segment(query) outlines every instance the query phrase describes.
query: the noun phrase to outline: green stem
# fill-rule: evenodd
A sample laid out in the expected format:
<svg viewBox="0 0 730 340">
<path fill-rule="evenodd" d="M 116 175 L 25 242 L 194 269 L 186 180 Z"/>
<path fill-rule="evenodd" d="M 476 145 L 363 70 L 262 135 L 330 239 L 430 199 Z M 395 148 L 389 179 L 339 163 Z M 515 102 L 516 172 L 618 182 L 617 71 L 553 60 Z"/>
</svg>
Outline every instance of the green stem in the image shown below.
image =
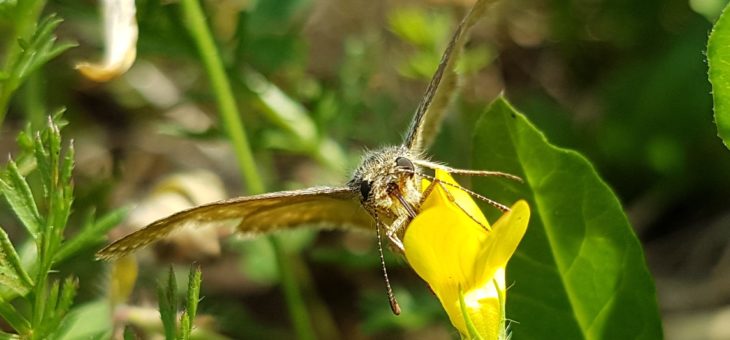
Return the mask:
<svg viewBox="0 0 730 340">
<path fill-rule="evenodd" d="M 44 97 L 44 88 L 42 84 L 42 72 L 34 72 L 26 80 L 21 97 L 23 105 L 23 111 L 25 112 L 27 121 L 31 122 L 31 126 L 36 130 L 40 130 L 45 122 L 46 116 L 46 110 L 43 99 Z"/>
<path fill-rule="evenodd" d="M 287 302 L 288 310 L 294 324 L 295 329 L 298 335 L 300 340 L 311 340 L 316 339 L 316 337 L 304 300 L 298 287 L 294 269 L 292 265 L 292 261 L 288 258 L 286 252 L 283 250 L 279 240 L 276 235 L 272 235 L 269 239 L 274 249 L 280 273 L 280 277 Z"/>
<path fill-rule="evenodd" d="M 37 331 L 42 328 L 42 324 L 45 318 L 46 300 L 46 286 L 49 272 L 52 266 L 52 262 L 51 244 L 54 236 L 52 222 L 52 217 L 56 208 L 53 198 L 55 190 L 54 184 L 49 187 L 49 205 L 48 209 L 49 213 L 44 228 L 40 232 L 40 238 L 37 243 L 38 265 L 38 270 L 35 283 L 34 292 L 34 301 L 32 325 L 33 330 Z M 31 338 L 35 339 L 43 335 L 34 332 Z"/>
<path fill-rule="evenodd" d="M 238 159 L 238 164 L 242 172 L 244 181 L 248 187 L 249 192 L 255 194 L 264 192 L 264 185 L 258 172 L 248 141 L 244 126 L 237 108 L 233 93 L 215 43 L 205 21 L 205 17 L 197 0 L 182 0 L 182 7 L 184 23 L 192 37 L 197 47 L 219 107 L 219 112 L 223 127 L 231 140 Z"/>
<path fill-rule="evenodd" d="M 184 23 L 195 43 L 209 78 L 210 84 L 214 91 L 218 105 L 223 127 L 231 140 L 235 150 L 244 181 L 250 192 L 255 194 L 264 192 L 264 185 L 258 172 L 248 141 L 242 120 L 238 111 L 230 83 L 226 75 L 222 62 L 198 0 L 181 0 Z M 316 339 L 315 335 L 298 286 L 285 255 L 278 243 L 276 236 L 271 236 L 270 240 L 275 250 L 284 291 L 292 321 L 300 339 Z"/>
</svg>

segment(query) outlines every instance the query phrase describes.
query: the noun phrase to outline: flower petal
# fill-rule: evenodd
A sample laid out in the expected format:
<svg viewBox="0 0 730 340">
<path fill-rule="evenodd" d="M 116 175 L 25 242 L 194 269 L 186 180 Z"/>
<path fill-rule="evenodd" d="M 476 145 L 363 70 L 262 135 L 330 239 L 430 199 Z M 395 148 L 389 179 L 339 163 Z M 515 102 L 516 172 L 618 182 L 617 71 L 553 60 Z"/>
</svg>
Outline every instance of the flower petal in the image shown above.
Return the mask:
<svg viewBox="0 0 730 340">
<path fill-rule="evenodd" d="M 525 233 L 530 213 L 529 207 L 525 201 L 520 200 L 494 224 L 491 231 L 487 231 L 480 223 L 488 227 L 487 221 L 469 194 L 454 186 L 458 185 L 448 173 L 437 170 L 436 176 L 438 180 L 451 185 L 437 185 L 425 200 L 420 212 L 409 225 L 404 236 L 405 255 L 409 263 L 422 279 L 426 281 L 440 300 L 452 323 L 463 334 L 468 334 L 464 317 L 465 312 L 484 338 L 496 338 L 504 327 L 505 267 Z M 426 180 L 421 187 L 425 189 L 430 183 Z M 466 310 L 462 312 L 461 305 L 463 300 Z"/>
<path fill-rule="evenodd" d="M 435 173 L 436 180 L 446 183 L 442 186 L 438 184 L 430 196 L 428 196 L 421 207 L 422 212 L 432 207 L 447 205 L 466 212 L 472 217 L 487 227 L 488 223 L 481 210 L 468 193 L 458 188 L 459 185 L 448 172 L 436 168 Z M 427 179 L 422 185 L 422 190 L 426 189 L 430 183 Z M 454 200 L 452 203 L 449 199 L 449 194 Z M 444 192 L 444 188 L 448 189 L 448 195 Z M 442 195 L 433 195 L 439 191 Z"/>
<path fill-rule="evenodd" d="M 448 289 L 457 294 L 459 285 L 469 281 L 474 267 L 473 262 L 488 235 L 487 231 L 471 218 L 481 220 L 486 226 L 486 219 L 468 194 L 462 190 L 447 186 L 448 193 L 438 184 L 426 199 L 420 212 L 407 228 L 404 238 L 405 255 L 411 265 L 421 277 L 429 283 L 435 291 Z M 437 171 L 437 179 L 449 183 L 456 184 L 448 173 Z"/>
<path fill-rule="evenodd" d="M 103 82 L 110 80 L 126 72 L 132 65 L 136 57 L 136 46 L 138 35 L 138 28 L 135 16 L 136 14 L 136 9 L 134 0 L 103 0 L 102 5 L 102 9 L 104 21 L 105 49 L 105 55 L 102 63 L 96 63 L 82 62 L 77 64 L 76 67 L 84 76 L 94 81 Z"/>
<path fill-rule="evenodd" d="M 525 234 L 529 220 L 530 214 L 530 209 L 528 204 L 524 200 L 520 200 L 511 207 L 509 212 L 504 213 L 495 223 L 487 241 L 480 250 L 479 254 L 475 259 L 475 263 L 474 272 L 482 277 L 475 280 L 478 282 L 491 279 L 498 268 L 506 268 L 508 262 Z"/>
<path fill-rule="evenodd" d="M 505 269 L 501 268 L 494 273 L 494 277 L 483 285 L 469 291 L 464 294 L 464 304 L 465 310 L 461 312 L 468 316 L 478 334 L 484 339 L 498 339 L 499 334 L 503 332 L 504 328 L 504 318 L 505 274 Z M 461 324 L 466 328 L 466 322 L 459 319 L 455 320 L 452 317 L 452 322 L 464 335 Z"/>
</svg>

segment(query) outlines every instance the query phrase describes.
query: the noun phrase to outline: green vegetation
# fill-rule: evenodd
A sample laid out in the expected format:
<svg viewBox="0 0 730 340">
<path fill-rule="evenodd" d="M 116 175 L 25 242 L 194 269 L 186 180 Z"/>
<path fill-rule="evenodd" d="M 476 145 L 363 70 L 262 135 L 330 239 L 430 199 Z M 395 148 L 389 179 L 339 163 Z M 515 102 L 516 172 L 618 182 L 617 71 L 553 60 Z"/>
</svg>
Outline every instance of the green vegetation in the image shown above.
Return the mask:
<svg viewBox="0 0 730 340">
<path fill-rule="evenodd" d="M 713 86 L 713 92 L 715 115 L 715 119 L 718 129 L 718 134 L 728 148 L 730 148 L 730 106 L 730 92 L 730 54 L 730 18 L 725 9 L 714 27 L 708 43 L 707 54 L 709 69 L 709 78 Z"/>
<path fill-rule="evenodd" d="M 490 107 L 480 119 L 475 131 L 474 152 L 474 164 L 481 168 L 490 165 L 521 176 L 527 185 L 492 181 L 477 185 L 481 192 L 487 192 L 499 201 L 510 201 L 520 197 L 528 200 L 533 211 L 527 234 L 509 266 L 508 281 L 519 283 L 508 291 L 507 316 L 516 320 L 529 320 L 536 314 L 541 316 L 539 321 L 514 327 L 514 337 L 521 338 L 561 339 L 614 339 L 619 338 L 656 339 L 662 337 L 653 281 L 646 266 L 642 250 L 615 196 L 584 157 L 575 152 L 555 147 L 521 114 L 517 111 L 501 96 Z"/>
<path fill-rule="evenodd" d="M 193 321 L 196 316 L 201 282 L 201 273 L 200 268 L 195 266 L 190 269 L 187 292 L 186 307 L 179 319 L 180 319 L 179 326 L 177 322 L 177 290 L 175 273 L 170 267 L 166 286 L 161 284 L 158 287 L 158 294 L 159 308 L 166 339 L 176 339 L 187 340 L 191 338 L 193 327 Z"/>
<path fill-rule="evenodd" d="M 467 8 L 457 1 L 434 5 L 311 1 L 136 1 L 139 30 L 136 62 L 128 73 L 105 84 L 91 83 L 73 69 L 78 60 L 97 59 L 105 43 L 99 9 L 87 2 L 67 0 L 0 0 L 0 119 L 0 339 L 134 338 L 161 335 L 171 339 L 279 338 L 320 339 L 443 336 L 459 337 L 431 292 L 400 257 L 386 250 L 386 262 L 403 315 L 393 317 L 386 299 L 374 237 L 362 233 L 298 230 L 256 239 L 228 236 L 228 230 L 190 233 L 112 265 L 92 258 L 101 245 L 163 214 L 225 197 L 319 185 L 341 185 L 358 161 L 363 149 L 399 143 L 451 32 Z M 458 63 L 461 85 L 430 156 L 453 167 L 505 171 L 523 177 L 523 184 L 496 178 L 458 178 L 478 193 L 508 205 L 519 199 L 528 200 L 533 213 L 527 234 L 507 269 L 507 322 L 513 339 L 581 339 L 710 337 L 708 320 L 722 312 L 728 294 L 719 289 L 727 276 L 727 197 L 730 190 L 730 18 L 722 0 L 673 0 L 551 3 L 503 1 L 489 9 L 485 19 L 476 25 Z M 205 169 L 195 182 L 177 181 L 173 175 Z M 493 221 L 499 212 L 485 205 L 484 212 Z M 223 197 L 216 196 L 214 188 L 226 188 Z"/>
<path fill-rule="evenodd" d="M 106 232 L 120 222 L 123 214 L 119 211 L 110 213 L 97 220 L 91 211 L 73 237 L 65 240 L 64 234 L 68 225 L 74 199 L 72 174 L 75 151 L 72 143 L 63 149 L 60 131 L 65 122 L 60 121 L 60 113 L 49 119 L 47 128 L 32 134 L 29 127 L 18 136 L 18 144 L 22 149 L 17 162 L 10 159 L 0 175 L 0 191 L 26 232 L 28 241 L 14 248 L 5 230 L 0 234 L 2 246 L 0 260 L 2 283 L 0 314 L 16 334 L 24 338 L 45 339 L 52 336 L 61 338 L 67 335 L 65 325 L 78 289 L 78 279 L 72 276 L 62 276 L 52 275 L 52 271 L 67 259 L 103 242 Z M 37 180 L 39 190 L 32 191 L 28 179 Z M 23 257 L 19 256 L 18 249 L 24 249 Z"/>
</svg>

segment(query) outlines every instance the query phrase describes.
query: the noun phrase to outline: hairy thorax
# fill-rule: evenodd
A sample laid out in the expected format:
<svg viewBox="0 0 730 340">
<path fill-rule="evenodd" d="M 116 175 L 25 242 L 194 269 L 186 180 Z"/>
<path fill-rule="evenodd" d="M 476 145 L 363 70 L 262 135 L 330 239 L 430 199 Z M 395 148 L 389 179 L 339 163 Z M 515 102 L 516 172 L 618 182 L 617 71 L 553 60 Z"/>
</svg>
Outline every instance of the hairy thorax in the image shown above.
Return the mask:
<svg viewBox="0 0 730 340">
<path fill-rule="evenodd" d="M 384 227 L 389 236 L 401 235 L 407 224 L 418 212 L 421 200 L 421 185 L 416 174 L 418 170 L 413 162 L 416 156 L 411 154 L 404 146 L 394 146 L 367 153 L 348 184 L 353 190 L 359 192 L 361 201 L 366 210 Z"/>
</svg>

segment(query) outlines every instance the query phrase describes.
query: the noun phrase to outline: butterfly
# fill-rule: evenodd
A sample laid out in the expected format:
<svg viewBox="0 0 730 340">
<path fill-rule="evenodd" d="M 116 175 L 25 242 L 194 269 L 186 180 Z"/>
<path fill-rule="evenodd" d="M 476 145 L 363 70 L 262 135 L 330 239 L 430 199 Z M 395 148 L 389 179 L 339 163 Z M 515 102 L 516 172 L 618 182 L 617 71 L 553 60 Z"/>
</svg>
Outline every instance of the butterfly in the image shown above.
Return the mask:
<svg viewBox="0 0 730 340">
<path fill-rule="evenodd" d="M 447 47 L 418 107 L 402 144 L 366 153 L 348 183 L 339 187 L 320 187 L 239 197 L 203 205 L 178 212 L 161 219 L 110 244 L 96 254 L 98 259 L 112 260 L 126 255 L 138 249 L 163 238 L 186 225 L 205 225 L 212 222 L 238 220 L 238 232 L 246 234 L 262 234 L 283 229 L 314 225 L 375 230 L 380 245 L 382 232 L 395 250 L 402 253 L 403 245 L 401 240 L 409 222 L 419 213 L 419 207 L 434 185 L 445 185 L 426 173 L 425 169 L 441 169 L 454 174 L 486 176 L 499 176 L 519 180 L 516 176 L 500 172 L 456 169 L 429 160 L 425 155 L 425 151 L 434 139 L 457 79 L 454 67 L 456 56 L 462 47 L 467 31 L 485 11 L 487 0 L 478 0 L 458 26 Z M 385 272 L 387 290 L 393 312 L 398 315 L 400 310 L 394 298 Z M 505 212 L 509 208 L 468 190 L 468 192 Z M 421 178 L 430 178 L 432 184 L 423 191 Z M 379 249 L 384 271 L 382 245 Z"/>
</svg>

